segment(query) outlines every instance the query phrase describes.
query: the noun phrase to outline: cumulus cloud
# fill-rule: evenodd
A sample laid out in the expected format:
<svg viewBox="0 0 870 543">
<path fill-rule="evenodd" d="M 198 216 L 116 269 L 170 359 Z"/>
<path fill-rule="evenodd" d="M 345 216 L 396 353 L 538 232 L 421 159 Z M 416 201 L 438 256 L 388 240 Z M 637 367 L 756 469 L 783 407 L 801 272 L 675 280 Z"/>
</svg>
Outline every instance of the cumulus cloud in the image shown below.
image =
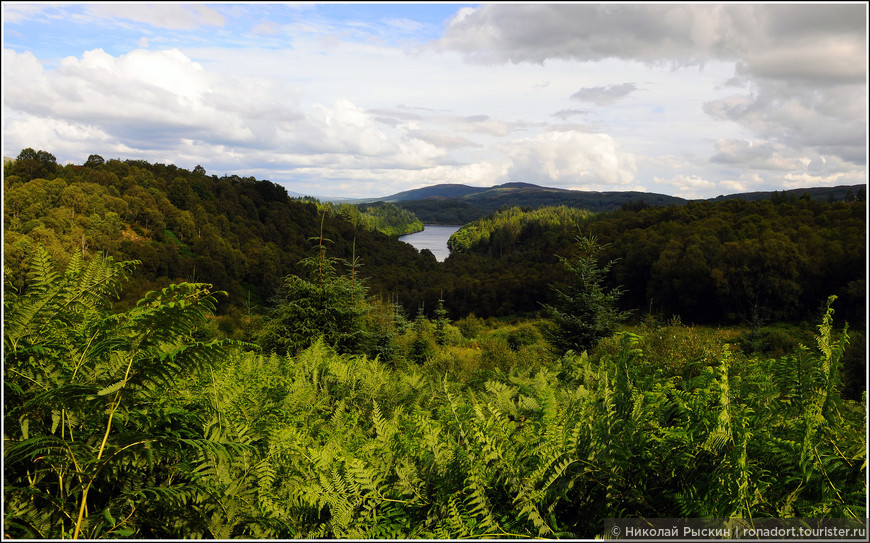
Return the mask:
<svg viewBox="0 0 870 543">
<path fill-rule="evenodd" d="M 507 143 L 502 148 L 511 161 L 507 177 L 511 179 L 552 186 L 601 190 L 627 185 L 635 181 L 636 165 L 633 155 L 622 151 L 615 140 L 607 134 L 576 131 L 549 131 L 533 137 Z"/>
<path fill-rule="evenodd" d="M 801 167 L 800 157 L 794 156 L 788 156 L 789 151 L 782 146 L 766 141 L 750 141 L 738 139 L 729 139 L 716 142 L 717 153 L 710 158 L 710 162 L 760 169 L 783 170 L 791 170 Z"/>
<path fill-rule="evenodd" d="M 781 4 L 746 5 L 742 4 L 539 4 L 488 4 L 475 8 L 462 8 L 452 19 L 438 45 L 443 49 L 459 51 L 472 61 L 488 63 L 511 62 L 542 63 L 549 59 L 565 59 L 585 61 L 619 58 L 652 62 L 701 63 L 713 58 L 735 60 L 752 51 L 771 52 L 790 49 L 797 45 L 810 45 L 832 35 L 840 36 L 850 44 L 858 44 L 857 54 L 866 34 L 866 7 L 858 4 L 793 5 Z"/>
<path fill-rule="evenodd" d="M 542 63 L 558 60 L 590 62 L 613 58 L 674 66 L 700 65 L 713 61 L 733 62 L 735 76 L 731 81 L 748 87 L 748 93 L 712 101 L 703 108 L 714 119 L 738 123 L 757 138 L 800 150 L 833 154 L 856 164 L 866 164 L 867 6 L 858 4 L 695 4 L 490 4 L 460 10 L 450 22 L 438 46 L 445 50 L 460 52 L 470 62 L 486 64 L 519 63 Z M 605 105 L 635 89 L 628 84 L 606 87 L 586 87 L 571 98 Z M 712 158 L 719 163 L 736 159 L 722 151 Z"/>
<path fill-rule="evenodd" d="M 638 90 L 635 84 L 631 83 L 625 83 L 621 84 L 606 86 L 586 87 L 582 88 L 570 97 L 573 100 L 590 102 L 600 106 L 608 105 L 612 104 L 621 99 Z"/>
<path fill-rule="evenodd" d="M 702 196 L 799 184 L 866 182 L 866 7 L 853 5 L 685 4 L 489 4 L 459 9 L 433 47 L 413 47 L 432 35 L 443 20 L 407 19 L 403 10 L 393 16 L 339 18 L 313 4 L 299 17 L 299 6 L 249 9 L 244 5 L 96 5 L 12 10 L 4 3 L 4 21 L 40 21 L 46 33 L 59 27 L 46 24 L 64 15 L 79 31 L 109 28 L 122 42 L 94 41 L 70 34 L 67 48 L 50 47 L 39 37 L 29 46 L 21 23 L 4 30 L 17 41 L 3 51 L 5 145 L 10 149 L 39 146 L 62 159 L 83 159 L 91 153 L 166 162 L 301 184 L 296 192 L 369 196 L 428 184 L 454 182 L 486 186 L 511 179 L 586 190 L 633 190 L 644 184 L 652 191 Z M 615 102 L 625 107 L 600 109 Z"/>
<path fill-rule="evenodd" d="M 735 122 L 745 127 L 760 138 L 775 142 L 797 150 L 808 148 L 816 152 L 831 153 L 856 164 L 866 164 L 866 91 L 859 93 L 859 89 L 852 86 L 853 94 L 841 89 L 833 94 L 810 89 L 788 91 L 780 87 L 785 85 L 769 83 L 756 88 L 755 94 L 745 95 L 736 95 L 706 103 L 703 110 L 713 118 Z M 833 98 L 841 96 L 842 102 Z"/>
</svg>

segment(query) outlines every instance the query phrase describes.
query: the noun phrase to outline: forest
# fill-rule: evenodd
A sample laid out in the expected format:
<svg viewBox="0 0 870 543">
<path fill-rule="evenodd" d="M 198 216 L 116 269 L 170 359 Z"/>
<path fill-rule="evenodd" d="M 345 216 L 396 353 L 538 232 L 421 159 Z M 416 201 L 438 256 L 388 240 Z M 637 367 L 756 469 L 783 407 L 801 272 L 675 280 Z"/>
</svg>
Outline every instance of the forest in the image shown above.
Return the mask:
<svg viewBox="0 0 870 543">
<path fill-rule="evenodd" d="M 419 538 L 590 538 L 603 536 L 607 518 L 866 518 L 866 202 L 863 193 L 843 202 L 781 195 L 761 201 L 724 200 L 660 206 L 635 201 L 604 213 L 562 206 L 508 207 L 464 225 L 450 240 L 452 255 L 442 262 L 395 239 L 421 224 L 401 203 L 356 206 L 290 198 L 280 185 L 252 178 L 208 176 L 203 169 L 90 156 L 84 164 L 59 166 L 51 153 L 26 149 L 4 169 L 4 535 L 15 538 Z"/>
</svg>

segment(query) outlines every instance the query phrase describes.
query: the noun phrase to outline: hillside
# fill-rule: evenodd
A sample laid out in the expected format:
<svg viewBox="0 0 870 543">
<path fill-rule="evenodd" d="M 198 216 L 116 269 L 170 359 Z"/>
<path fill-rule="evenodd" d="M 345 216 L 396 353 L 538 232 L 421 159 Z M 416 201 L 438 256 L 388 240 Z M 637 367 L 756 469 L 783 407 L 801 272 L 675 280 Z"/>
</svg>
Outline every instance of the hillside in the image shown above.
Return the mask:
<svg viewBox="0 0 870 543">
<path fill-rule="evenodd" d="M 227 331 L 256 313 L 269 312 L 287 277 L 305 272 L 301 262 L 314 254 L 322 231 L 328 257 L 340 260 L 339 269 L 357 261 L 369 293 L 402 306 L 410 316 L 422 309 L 430 316 L 441 299 L 453 318 L 473 313 L 484 318 L 530 313 L 551 302 L 552 288 L 564 274 L 558 260 L 581 230 L 612 244 L 608 257 L 618 260 L 613 279 L 627 288 L 626 309 L 655 310 L 700 322 L 733 322 L 748 318 L 752 306 L 765 306 L 777 312 L 770 319 L 806 319 L 829 294 L 838 294 L 841 315 L 863 320 L 865 241 L 864 199 L 867 193 L 860 186 L 849 203 L 835 202 L 836 196 L 799 198 L 796 190 L 756 202 L 736 200 L 652 205 L 646 193 L 586 193 L 517 183 L 482 189 L 460 186 L 429 187 L 428 194 L 443 196 L 399 202 L 417 205 L 416 216 L 428 223 L 465 224 L 491 209 L 513 211 L 494 217 L 441 264 L 429 251 L 417 252 L 414 248 L 372 228 L 380 228 L 373 213 L 378 210 L 393 223 L 416 224 L 413 217 L 389 206 L 328 205 L 290 198 L 284 188 L 270 181 L 234 176 L 207 176 L 203 167 L 192 170 L 135 160 L 105 160 L 93 154 L 84 165 L 58 166 L 51 154 L 40 150 L 9 164 L 4 168 L 4 279 L 8 288 L 23 288 L 27 272 L 25 261 L 40 244 L 63 266 L 72 252 L 142 261 L 122 296 L 122 307 L 147 291 L 180 281 L 205 281 L 229 295 L 221 297 L 217 312 L 228 320 Z M 615 207 L 613 212 L 587 214 L 606 205 Z M 543 214 L 522 215 L 534 208 Z M 661 203 L 681 200 L 665 196 Z"/>
<path fill-rule="evenodd" d="M 122 295 L 121 306 L 131 303 L 148 290 L 179 281 L 203 281 L 228 294 L 219 299 L 218 313 L 237 323 L 254 312 L 266 312 L 287 275 L 301 273 L 300 261 L 311 256 L 322 235 L 330 258 L 360 262 L 372 296 L 395 297 L 411 311 L 424 302 L 418 296 L 437 262 L 431 254 L 423 254 L 387 235 L 361 226 L 364 217 L 358 212 L 351 215 L 291 197 L 283 187 L 269 181 L 236 176 L 207 176 L 201 167 L 190 171 L 173 165 L 153 164 L 136 160 L 105 160 L 93 154 L 85 165 L 58 166 L 50 153 L 40 151 L 39 158 L 17 160 L 4 167 L 4 281 L 8 288 L 22 288 L 25 283 L 27 258 L 42 244 L 58 264 L 65 265 L 71 253 L 111 255 L 115 260 L 142 261 Z"/>
<path fill-rule="evenodd" d="M 663 194 L 634 191 L 584 191 L 544 187 L 527 183 L 509 183 L 490 187 L 474 187 L 458 184 L 440 184 L 402 192 L 381 198 L 382 201 L 396 203 L 415 214 L 426 224 L 464 224 L 483 217 L 506 207 L 520 206 L 534 208 L 565 205 L 595 212 L 611 211 L 633 204 L 653 206 L 683 205 L 691 201 L 708 201 L 704 200 L 690 200 Z M 866 190 L 864 185 L 804 188 L 779 191 L 757 192 L 722 195 L 708 200 L 715 201 L 734 199 L 756 201 L 774 198 L 797 198 L 806 193 L 813 199 L 831 202 L 849 200 L 862 190 Z"/>
<path fill-rule="evenodd" d="M 587 209 L 593 212 L 607 211 L 619 208 L 625 204 L 642 200 L 649 205 L 685 204 L 686 200 L 666 195 L 631 191 L 597 192 L 550 188 L 527 183 L 509 183 L 487 188 L 455 184 L 443 184 L 406 191 L 385 197 L 384 201 L 397 203 L 417 216 L 426 224 L 464 224 L 483 217 L 505 207 L 524 206 L 534 208 L 563 205 Z"/>
</svg>

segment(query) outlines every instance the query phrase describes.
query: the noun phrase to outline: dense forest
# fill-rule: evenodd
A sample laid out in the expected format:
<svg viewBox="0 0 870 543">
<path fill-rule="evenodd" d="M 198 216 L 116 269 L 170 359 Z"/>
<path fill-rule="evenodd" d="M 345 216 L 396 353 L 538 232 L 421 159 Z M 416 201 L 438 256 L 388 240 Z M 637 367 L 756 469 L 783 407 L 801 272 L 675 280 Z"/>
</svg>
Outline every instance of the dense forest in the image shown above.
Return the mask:
<svg viewBox="0 0 870 543">
<path fill-rule="evenodd" d="M 4 535 L 17 538 L 589 538 L 604 535 L 604 519 L 619 517 L 866 518 L 866 203 L 861 195 L 841 203 L 781 195 L 757 202 L 730 200 L 659 206 L 634 201 L 606 213 L 567 207 L 505 208 L 466 225 L 450 241 L 453 252 L 442 264 L 395 238 L 418 225 L 416 216 L 396 203 L 355 206 L 289 198 L 282 186 L 253 178 L 207 176 L 205 170 L 90 156 L 84 165 L 60 166 L 49 152 L 26 149 L 4 169 Z"/>
<path fill-rule="evenodd" d="M 438 224 L 459 225 L 475 221 L 502 209 L 517 206 L 525 206 L 534 208 L 564 206 L 582 209 L 596 213 L 616 210 L 626 206 L 646 205 L 651 206 L 684 205 L 691 200 L 662 194 L 632 191 L 616 191 L 604 192 L 560 189 L 538 186 L 533 184 L 512 182 L 491 187 L 475 187 L 453 184 L 436 185 L 402 192 L 382 198 L 387 202 L 396 203 L 411 211 L 426 224 Z M 832 203 L 838 201 L 850 201 L 863 198 L 862 194 L 866 195 L 866 189 L 863 185 L 850 186 L 819 187 L 769 192 L 758 192 L 721 195 L 708 201 L 735 199 L 751 201 L 797 198 L 807 195 L 815 199 Z"/>
<path fill-rule="evenodd" d="M 560 268 L 556 255 L 567 255 L 575 237 L 581 232 L 595 235 L 607 248 L 603 257 L 616 260 L 610 280 L 613 285 L 622 285 L 627 291 L 622 303 L 625 309 L 653 310 L 666 316 L 678 315 L 689 323 L 735 323 L 757 314 L 766 321 L 803 320 L 816 312 L 829 294 L 838 294 L 840 311 L 850 322 L 865 323 L 866 271 L 866 201 L 827 203 L 804 197 L 779 201 L 746 201 L 694 202 L 681 206 L 627 206 L 616 212 L 594 214 L 566 207 L 531 209 L 510 208 L 462 227 L 448 243 L 456 253 L 447 260 L 448 266 L 460 266 L 474 256 L 506 263 L 505 273 L 521 274 L 523 281 L 517 288 L 546 292 L 545 284 L 557 282 Z M 498 297 L 519 304 L 523 297 L 505 293 Z M 534 305 L 508 307 L 508 311 L 534 311 Z"/>
</svg>

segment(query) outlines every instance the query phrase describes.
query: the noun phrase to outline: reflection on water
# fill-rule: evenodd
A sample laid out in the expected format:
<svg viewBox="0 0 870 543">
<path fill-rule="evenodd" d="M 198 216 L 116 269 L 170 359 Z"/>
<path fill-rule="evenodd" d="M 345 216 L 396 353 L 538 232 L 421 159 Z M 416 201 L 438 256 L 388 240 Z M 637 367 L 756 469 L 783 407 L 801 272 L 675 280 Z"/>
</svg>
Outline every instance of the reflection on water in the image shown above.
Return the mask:
<svg viewBox="0 0 870 543">
<path fill-rule="evenodd" d="M 419 251 L 425 249 L 429 249 L 435 256 L 438 261 L 442 261 L 449 256 L 449 250 L 447 247 L 447 242 L 450 236 L 460 228 L 460 226 L 446 225 L 425 225 L 423 231 L 399 237 L 399 240 L 410 244 Z"/>
</svg>

